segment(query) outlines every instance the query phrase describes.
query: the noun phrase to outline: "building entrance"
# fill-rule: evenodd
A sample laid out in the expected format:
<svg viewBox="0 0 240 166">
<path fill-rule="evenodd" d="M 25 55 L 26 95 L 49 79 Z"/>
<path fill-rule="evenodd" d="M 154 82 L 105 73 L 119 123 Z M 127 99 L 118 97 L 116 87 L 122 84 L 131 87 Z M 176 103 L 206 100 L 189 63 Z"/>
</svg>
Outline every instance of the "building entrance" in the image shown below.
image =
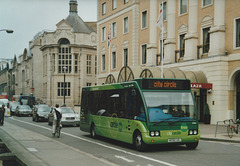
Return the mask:
<svg viewBox="0 0 240 166">
<path fill-rule="evenodd" d="M 236 77 L 236 119 L 240 119 L 240 73 L 238 73 Z"/>
</svg>

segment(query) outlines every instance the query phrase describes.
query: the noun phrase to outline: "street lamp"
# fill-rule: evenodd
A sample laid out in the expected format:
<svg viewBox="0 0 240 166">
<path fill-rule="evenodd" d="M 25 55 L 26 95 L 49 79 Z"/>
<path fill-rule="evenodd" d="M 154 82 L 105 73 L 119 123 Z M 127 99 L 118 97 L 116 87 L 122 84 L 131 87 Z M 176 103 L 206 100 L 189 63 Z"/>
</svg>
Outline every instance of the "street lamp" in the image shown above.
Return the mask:
<svg viewBox="0 0 240 166">
<path fill-rule="evenodd" d="M 67 68 L 65 65 L 63 68 L 64 76 L 64 84 L 63 89 L 64 87 L 64 91 L 63 94 L 64 92 L 64 97 L 63 106 L 66 106 L 65 102 L 66 90 L 66 83 L 65 82 L 66 82 L 65 78 L 66 80 L 66 75 L 65 75 Z"/>
<path fill-rule="evenodd" d="M 0 29 L 0 31 L 6 31 L 8 33 L 13 33 L 14 31 L 10 29 Z"/>
</svg>

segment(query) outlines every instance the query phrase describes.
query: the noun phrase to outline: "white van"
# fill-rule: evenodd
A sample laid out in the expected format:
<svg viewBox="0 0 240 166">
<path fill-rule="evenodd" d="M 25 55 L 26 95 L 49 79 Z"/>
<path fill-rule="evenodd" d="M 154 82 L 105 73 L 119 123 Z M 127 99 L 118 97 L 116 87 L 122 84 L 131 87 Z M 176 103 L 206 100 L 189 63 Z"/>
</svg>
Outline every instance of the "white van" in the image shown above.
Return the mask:
<svg viewBox="0 0 240 166">
<path fill-rule="evenodd" d="M 10 116 L 10 112 L 9 103 L 8 99 L 0 99 L 0 106 L 1 108 L 4 103 L 5 107 L 5 116 Z"/>
</svg>

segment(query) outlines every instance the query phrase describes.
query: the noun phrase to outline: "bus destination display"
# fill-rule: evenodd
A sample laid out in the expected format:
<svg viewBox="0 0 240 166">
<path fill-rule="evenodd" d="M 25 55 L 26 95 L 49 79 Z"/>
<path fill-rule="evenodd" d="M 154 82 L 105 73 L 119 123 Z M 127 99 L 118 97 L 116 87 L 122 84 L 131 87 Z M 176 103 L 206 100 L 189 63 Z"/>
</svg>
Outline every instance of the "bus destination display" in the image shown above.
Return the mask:
<svg viewBox="0 0 240 166">
<path fill-rule="evenodd" d="M 161 79 L 163 80 L 159 79 L 145 79 L 147 80 L 142 80 L 142 87 L 143 89 L 160 90 L 189 90 L 190 88 L 190 81 L 188 80 L 167 80 Z"/>
</svg>

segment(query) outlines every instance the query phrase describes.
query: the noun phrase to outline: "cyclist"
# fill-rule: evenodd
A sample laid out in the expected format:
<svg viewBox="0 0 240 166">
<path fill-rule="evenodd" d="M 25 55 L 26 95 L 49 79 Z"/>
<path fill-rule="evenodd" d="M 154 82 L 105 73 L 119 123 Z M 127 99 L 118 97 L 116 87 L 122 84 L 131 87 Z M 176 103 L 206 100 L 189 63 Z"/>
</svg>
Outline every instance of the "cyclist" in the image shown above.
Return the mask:
<svg viewBox="0 0 240 166">
<path fill-rule="evenodd" d="M 53 125 L 52 130 L 52 134 L 54 137 L 55 133 L 56 127 L 59 123 L 61 121 L 62 115 L 61 110 L 59 108 L 59 104 L 56 104 L 56 108 L 54 108 L 52 114 L 53 112 L 53 123 L 52 127 Z"/>
</svg>

